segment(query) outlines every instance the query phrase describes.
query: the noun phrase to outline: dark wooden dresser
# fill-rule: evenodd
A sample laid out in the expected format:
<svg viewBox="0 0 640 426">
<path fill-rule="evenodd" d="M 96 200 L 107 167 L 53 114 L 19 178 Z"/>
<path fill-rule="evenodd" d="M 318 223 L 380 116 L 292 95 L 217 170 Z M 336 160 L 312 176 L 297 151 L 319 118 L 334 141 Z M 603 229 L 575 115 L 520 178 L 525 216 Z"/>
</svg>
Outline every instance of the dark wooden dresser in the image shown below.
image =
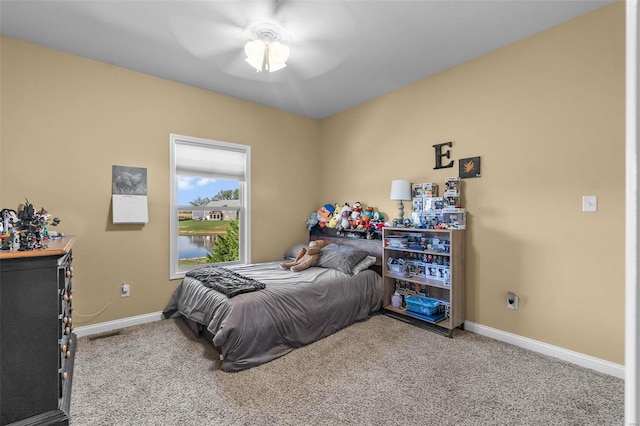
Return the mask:
<svg viewBox="0 0 640 426">
<path fill-rule="evenodd" d="M 75 353 L 76 337 L 72 330 L 72 248 L 75 238 L 71 236 L 47 241 L 47 248 L 41 250 L 10 252 L 0 251 L 0 425 L 68 425 L 73 365 Z"/>
</svg>

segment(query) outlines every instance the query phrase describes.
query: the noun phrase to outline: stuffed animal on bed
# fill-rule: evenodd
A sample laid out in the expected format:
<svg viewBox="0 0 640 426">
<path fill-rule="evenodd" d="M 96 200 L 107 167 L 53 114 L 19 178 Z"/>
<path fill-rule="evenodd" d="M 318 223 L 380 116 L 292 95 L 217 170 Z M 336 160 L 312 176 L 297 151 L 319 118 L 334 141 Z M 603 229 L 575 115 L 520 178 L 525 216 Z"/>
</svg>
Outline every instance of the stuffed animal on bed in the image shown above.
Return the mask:
<svg viewBox="0 0 640 426">
<path fill-rule="evenodd" d="M 317 217 L 319 222 L 319 226 L 322 227 L 326 227 L 328 222 L 329 222 L 333 215 L 334 211 L 334 206 L 331 204 L 324 204 L 317 212 Z"/>
<path fill-rule="evenodd" d="M 325 240 L 315 240 L 309 242 L 309 246 L 301 248 L 293 262 L 289 262 L 281 263 L 280 266 L 283 269 L 289 269 L 294 272 L 302 271 L 316 265 L 319 258 L 321 249 L 328 244 Z"/>
<path fill-rule="evenodd" d="M 350 204 L 346 203 L 345 204 L 341 209 L 341 217 L 337 224 L 336 229 L 340 232 L 346 229 L 349 229 L 350 225 L 349 222 L 349 218 L 351 214 L 351 210 L 349 205 Z"/>
<path fill-rule="evenodd" d="M 327 224 L 328 229 L 329 228 L 336 228 L 341 221 L 341 216 L 342 218 L 341 212 L 341 208 L 339 204 L 335 204 L 334 209 L 334 213 L 333 215 Z"/>
</svg>

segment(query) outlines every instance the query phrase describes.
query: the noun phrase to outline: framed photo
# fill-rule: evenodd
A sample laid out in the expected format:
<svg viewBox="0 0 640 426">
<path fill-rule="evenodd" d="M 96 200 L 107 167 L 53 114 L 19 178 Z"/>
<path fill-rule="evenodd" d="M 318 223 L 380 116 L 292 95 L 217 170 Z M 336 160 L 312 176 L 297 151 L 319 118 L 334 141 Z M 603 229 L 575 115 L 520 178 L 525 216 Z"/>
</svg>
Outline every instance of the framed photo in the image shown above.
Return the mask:
<svg viewBox="0 0 640 426">
<path fill-rule="evenodd" d="M 114 165 L 112 167 L 112 194 L 131 195 L 147 195 L 147 169 L 145 168 Z"/>
<path fill-rule="evenodd" d="M 481 177 L 481 160 L 479 156 L 477 157 L 472 157 L 459 160 L 459 174 L 460 178 L 470 178 Z"/>
</svg>

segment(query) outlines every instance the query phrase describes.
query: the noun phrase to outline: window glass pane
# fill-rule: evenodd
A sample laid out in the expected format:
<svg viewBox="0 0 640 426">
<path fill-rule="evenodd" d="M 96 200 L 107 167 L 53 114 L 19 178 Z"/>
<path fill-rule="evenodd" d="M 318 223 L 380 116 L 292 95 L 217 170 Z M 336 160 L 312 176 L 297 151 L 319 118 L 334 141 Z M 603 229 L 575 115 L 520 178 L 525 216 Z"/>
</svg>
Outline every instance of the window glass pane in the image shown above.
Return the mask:
<svg viewBox="0 0 640 426">
<path fill-rule="evenodd" d="M 177 175 L 178 221 L 178 250 L 179 268 L 182 269 L 207 263 L 218 263 L 239 261 L 239 192 L 240 186 L 239 181 L 215 179 L 197 178 Z"/>
</svg>

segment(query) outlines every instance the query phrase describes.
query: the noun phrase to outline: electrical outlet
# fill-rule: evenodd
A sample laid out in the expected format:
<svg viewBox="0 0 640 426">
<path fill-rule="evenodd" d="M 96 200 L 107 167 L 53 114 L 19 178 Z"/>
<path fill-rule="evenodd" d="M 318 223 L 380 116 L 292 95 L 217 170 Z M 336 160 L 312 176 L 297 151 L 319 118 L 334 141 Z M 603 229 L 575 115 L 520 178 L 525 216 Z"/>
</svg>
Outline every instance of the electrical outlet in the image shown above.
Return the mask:
<svg viewBox="0 0 640 426">
<path fill-rule="evenodd" d="M 130 295 L 130 285 L 125 283 L 124 282 L 121 286 L 121 297 L 129 297 Z"/>
<path fill-rule="evenodd" d="M 582 211 L 585 212 L 597 212 L 597 196 L 593 195 L 591 196 L 583 196 L 582 199 Z"/>
<path fill-rule="evenodd" d="M 508 292 L 507 295 L 507 307 L 511 309 L 517 310 L 518 308 L 518 296 L 517 296 L 512 292 Z"/>
</svg>

